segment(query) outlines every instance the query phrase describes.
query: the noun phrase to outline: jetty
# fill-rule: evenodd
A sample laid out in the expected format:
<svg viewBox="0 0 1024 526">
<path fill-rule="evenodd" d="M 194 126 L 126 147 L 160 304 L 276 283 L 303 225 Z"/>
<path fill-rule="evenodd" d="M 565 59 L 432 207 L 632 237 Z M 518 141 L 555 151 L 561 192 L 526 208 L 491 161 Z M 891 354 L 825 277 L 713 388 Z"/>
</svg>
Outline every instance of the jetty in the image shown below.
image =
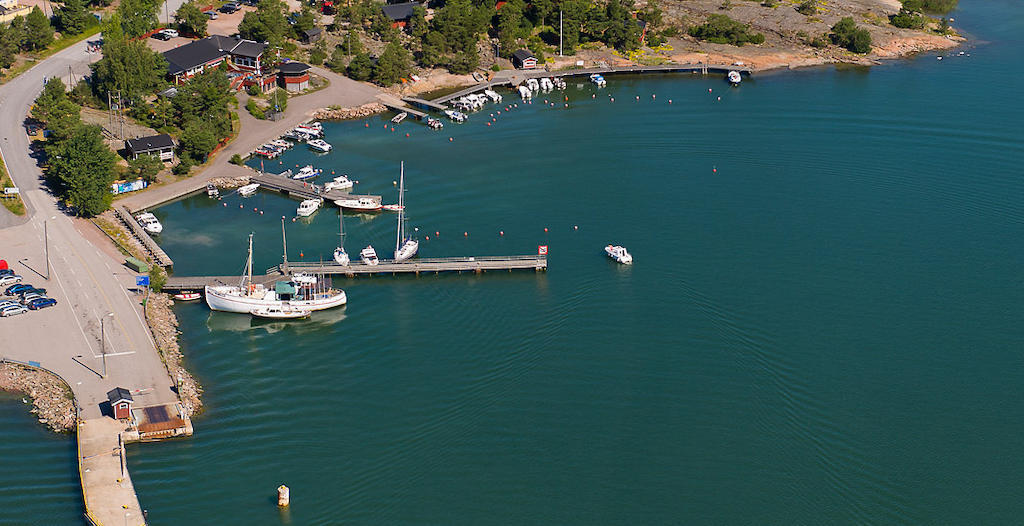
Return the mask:
<svg viewBox="0 0 1024 526">
<path fill-rule="evenodd" d="M 165 252 L 139 224 L 125 206 L 118 206 L 114 208 L 115 216 L 126 226 L 133 237 L 137 239 L 157 264 L 162 267 L 173 267 L 173 261 Z"/>
<path fill-rule="evenodd" d="M 390 110 L 400 113 L 404 112 L 418 120 L 425 120 L 429 115 L 422 111 L 415 109 L 404 104 L 400 104 L 392 101 L 382 100 L 382 104 Z"/>
<path fill-rule="evenodd" d="M 194 291 L 199 292 L 204 290 L 206 286 L 223 286 L 228 285 L 237 286 L 239 283 L 239 276 L 172 276 L 167 279 L 163 287 L 164 291 L 173 293 L 185 291 Z M 269 275 L 265 276 L 253 275 L 253 282 L 266 286 L 271 286 L 280 276 Z"/>
<path fill-rule="evenodd" d="M 337 190 L 323 192 L 320 187 L 284 176 L 257 172 L 250 177 L 250 182 L 259 183 L 261 188 L 278 191 L 285 195 L 303 200 L 322 198 L 328 201 L 346 198 L 369 198 L 378 203 L 382 202 L 382 196 L 374 195 L 357 195 Z"/>
<path fill-rule="evenodd" d="M 293 272 L 332 275 L 340 275 L 351 277 L 366 275 L 386 275 L 431 273 L 438 274 L 442 272 L 472 272 L 478 274 L 488 271 L 501 271 L 526 270 L 543 271 L 547 269 L 547 255 L 514 255 L 506 256 L 456 257 L 438 258 L 417 258 L 401 261 L 381 259 L 377 265 L 368 265 L 360 261 L 353 261 L 348 265 L 340 265 L 330 262 L 286 262 L 267 269 L 267 275 L 281 275 Z"/>
<path fill-rule="evenodd" d="M 449 108 L 443 104 L 437 102 L 414 97 L 403 97 L 401 101 L 418 108 L 440 112 L 442 112 Z"/>
</svg>

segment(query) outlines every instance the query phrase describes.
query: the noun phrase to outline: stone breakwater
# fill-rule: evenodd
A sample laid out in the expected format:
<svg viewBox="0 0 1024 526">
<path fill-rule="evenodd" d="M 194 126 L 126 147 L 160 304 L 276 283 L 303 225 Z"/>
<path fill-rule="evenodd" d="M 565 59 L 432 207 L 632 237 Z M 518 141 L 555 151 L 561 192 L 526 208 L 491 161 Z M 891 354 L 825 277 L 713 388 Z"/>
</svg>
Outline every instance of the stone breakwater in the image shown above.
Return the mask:
<svg viewBox="0 0 1024 526">
<path fill-rule="evenodd" d="M 190 417 L 198 413 L 202 406 L 201 398 L 202 388 L 195 379 L 183 365 L 183 356 L 178 341 L 178 321 L 171 309 L 173 301 L 169 295 L 161 293 L 151 293 L 146 305 L 146 317 L 162 360 L 177 388 L 177 393 L 186 414 Z"/>
<path fill-rule="evenodd" d="M 235 189 L 246 185 L 250 183 L 250 178 L 247 176 L 241 176 L 239 177 L 217 177 L 210 180 L 209 182 L 218 188 L 225 189 Z"/>
<path fill-rule="evenodd" d="M 363 118 L 372 115 L 385 112 L 386 108 L 382 103 L 373 102 L 352 108 L 322 108 L 314 112 L 313 119 L 318 120 L 342 120 Z"/>
<path fill-rule="evenodd" d="M 76 421 L 75 405 L 73 395 L 65 382 L 54 374 L 47 371 L 14 363 L 0 363 L 0 390 L 24 393 L 31 398 L 34 406 L 30 412 L 37 415 L 39 422 L 58 432 L 67 432 L 74 429 Z"/>
</svg>

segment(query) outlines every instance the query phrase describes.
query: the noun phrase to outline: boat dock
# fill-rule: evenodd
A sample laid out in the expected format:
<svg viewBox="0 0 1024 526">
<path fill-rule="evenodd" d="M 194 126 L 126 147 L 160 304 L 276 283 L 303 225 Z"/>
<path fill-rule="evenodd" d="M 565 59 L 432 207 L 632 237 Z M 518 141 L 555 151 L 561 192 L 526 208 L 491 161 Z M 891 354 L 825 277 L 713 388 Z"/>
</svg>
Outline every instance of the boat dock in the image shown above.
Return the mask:
<svg viewBox="0 0 1024 526">
<path fill-rule="evenodd" d="M 442 112 L 448 108 L 443 104 L 436 102 L 414 97 L 403 97 L 401 101 L 418 108 L 440 112 Z"/>
<path fill-rule="evenodd" d="M 385 100 L 381 103 L 390 110 L 400 113 L 405 112 L 416 119 L 421 121 L 430 116 L 426 113 L 405 105 Z"/>
<path fill-rule="evenodd" d="M 451 272 L 473 272 L 478 274 L 487 271 L 497 271 L 528 270 L 541 271 L 547 269 L 547 255 L 524 255 L 516 256 L 450 257 L 446 258 L 418 258 L 397 262 L 393 260 L 381 259 L 378 265 L 368 265 L 360 261 L 352 261 L 349 265 L 343 266 L 328 262 L 288 262 L 267 269 L 267 275 L 278 275 L 293 272 L 333 275 L 343 275 L 349 277 L 364 275 L 391 274 L 390 275 Z"/>
<path fill-rule="evenodd" d="M 318 192 L 316 188 L 310 184 L 283 176 L 264 173 L 255 173 L 250 178 L 251 182 L 260 184 L 262 188 L 278 191 L 286 195 L 302 199 L 313 199 L 322 198 L 328 201 L 354 197 L 358 198 L 363 197 L 372 199 L 378 203 L 382 203 L 382 196 L 372 195 L 357 195 L 337 190 L 333 190 L 325 192 Z"/>
<path fill-rule="evenodd" d="M 115 215 L 128 229 L 150 255 L 156 264 L 162 267 L 173 267 L 173 261 L 164 251 L 139 224 L 124 206 L 116 206 L 114 209 Z"/>
<path fill-rule="evenodd" d="M 192 291 L 199 292 L 203 291 L 206 286 L 219 286 L 228 285 L 237 286 L 240 280 L 239 276 L 173 276 L 167 278 L 166 282 L 163 287 L 163 291 L 175 293 L 185 291 Z M 272 285 L 280 276 L 269 275 L 265 276 L 253 275 L 253 282 L 267 286 Z"/>
</svg>

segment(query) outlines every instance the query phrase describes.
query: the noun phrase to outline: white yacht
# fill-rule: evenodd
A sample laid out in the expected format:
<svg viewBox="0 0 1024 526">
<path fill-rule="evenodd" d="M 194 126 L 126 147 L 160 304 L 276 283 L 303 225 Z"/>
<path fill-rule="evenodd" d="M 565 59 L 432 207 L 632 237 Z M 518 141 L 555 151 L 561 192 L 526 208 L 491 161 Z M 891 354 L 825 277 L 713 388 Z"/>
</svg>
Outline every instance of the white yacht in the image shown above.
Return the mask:
<svg viewBox="0 0 1024 526">
<path fill-rule="evenodd" d="M 332 148 L 331 144 L 321 139 L 308 140 L 307 144 L 309 147 L 320 152 L 326 153 L 330 152 Z"/>
<path fill-rule="evenodd" d="M 146 232 L 153 234 L 158 234 L 162 232 L 162 226 L 156 217 L 156 216 L 148 212 L 137 214 L 136 219 Z"/>
<path fill-rule="evenodd" d="M 378 211 L 382 209 L 382 204 L 374 199 L 367 197 L 362 197 L 350 196 L 346 198 L 335 200 L 334 204 L 340 207 L 360 211 Z"/>
<path fill-rule="evenodd" d="M 378 265 L 379 261 L 376 252 L 371 244 L 366 247 L 360 253 L 360 258 L 364 264 L 372 266 Z"/>
<path fill-rule="evenodd" d="M 343 211 L 343 209 L 339 209 L 339 246 L 334 251 L 333 257 L 336 263 L 343 266 L 348 266 L 350 262 L 349 256 L 344 248 Z"/>
<path fill-rule="evenodd" d="M 742 79 L 741 75 L 738 71 L 732 70 L 734 71 L 729 71 L 727 75 L 727 79 L 731 84 L 736 85 L 740 84 Z"/>
<path fill-rule="evenodd" d="M 616 245 L 606 245 L 605 250 L 606 254 L 612 259 L 621 264 L 630 264 L 634 261 L 632 257 L 624 247 Z"/>
<path fill-rule="evenodd" d="M 406 235 L 406 226 L 407 218 L 404 211 L 405 207 L 404 196 L 404 162 L 402 162 L 401 169 L 399 193 L 398 224 L 396 238 L 396 246 L 394 254 L 394 258 L 395 262 L 407 260 L 415 256 L 418 250 L 419 241 Z"/>
<path fill-rule="evenodd" d="M 249 312 L 255 317 L 270 319 L 296 319 L 307 318 L 312 314 L 312 310 L 296 308 L 289 306 L 266 306 L 253 309 Z"/>
<path fill-rule="evenodd" d="M 323 199 L 308 199 L 302 201 L 297 209 L 297 216 L 302 217 L 308 217 L 315 213 L 321 205 Z"/>
<path fill-rule="evenodd" d="M 353 188 L 355 182 L 351 180 L 345 175 L 337 176 L 331 181 L 324 184 L 323 187 L 324 192 L 335 190 L 349 190 Z"/>
<path fill-rule="evenodd" d="M 606 81 L 602 75 L 596 73 L 591 75 L 590 76 L 590 80 L 599 87 L 603 87 L 607 85 Z"/>
<path fill-rule="evenodd" d="M 444 110 L 445 115 L 450 119 L 455 122 L 460 122 L 458 123 L 465 122 L 467 117 L 464 113 L 454 110 Z"/>
<path fill-rule="evenodd" d="M 261 184 L 258 183 L 253 183 L 241 187 L 237 190 L 239 194 L 244 197 L 248 197 L 254 194 Z"/>
<path fill-rule="evenodd" d="M 315 168 L 311 165 L 306 165 L 298 170 L 292 177 L 293 179 L 300 180 L 315 178 L 321 174 L 323 170 Z"/>
<path fill-rule="evenodd" d="M 238 285 L 212 286 L 205 286 L 205 300 L 212 310 L 250 314 L 255 310 L 269 308 L 317 311 L 344 305 L 347 301 L 346 292 L 332 288 L 329 277 L 295 274 L 290 281 L 277 281 L 271 289 L 252 281 L 252 235 L 250 233 L 248 255 L 244 272 Z"/>
<path fill-rule="evenodd" d="M 299 131 L 311 136 L 316 137 L 322 136 L 323 132 L 322 124 L 318 122 L 312 122 L 308 123 L 300 124 L 294 130 Z"/>
<path fill-rule="evenodd" d="M 490 98 L 492 102 L 498 103 L 502 101 L 502 96 L 496 92 L 490 89 L 485 89 L 483 93 L 489 98 Z"/>
</svg>

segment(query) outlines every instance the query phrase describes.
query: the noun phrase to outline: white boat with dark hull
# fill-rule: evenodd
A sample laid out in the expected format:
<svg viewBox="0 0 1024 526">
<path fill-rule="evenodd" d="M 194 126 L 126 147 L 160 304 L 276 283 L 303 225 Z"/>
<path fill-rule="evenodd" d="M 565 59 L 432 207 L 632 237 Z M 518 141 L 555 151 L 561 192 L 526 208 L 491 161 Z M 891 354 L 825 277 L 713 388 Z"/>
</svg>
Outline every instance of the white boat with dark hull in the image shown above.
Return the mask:
<svg viewBox="0 0 1024 526">
<path fill-rule="evenodd" d="M 300 180 L 310 179 L 318 177 L 322 172 L 322 170 L 315 168 L 311 165 L 306 165 L 298 170 L 292 177 L 293 179 Z"/>
<path fill-rule="evenodd" d="M 344 236 L 343 221 L 344 213 L 343 209 L 339 209 L 339 246 L 334 250 L 333 257 L 336 263 L 343 266 L 348 266 L 350 262 L 350 258 L 344 248 Z"/>
<path fill-rule="evenodd" d="M 318 311 L 346 305 L 347 297 L 344 291 L 333 288 L 328 277 L 298 274 L 293 275 L 291 280 L 277 282 L 271 289 L 252 281 L 252 235 L 250 233 L 248 255 L 245 271 L 237 286 L 205 286 L 205 301 L 212 310 L 248 314 L 258 309 L 303 310 Z"/>
<path fill-rule="evenodd" d="M 624 247 L 616 245 L 606 245 L 605 250 L 606 254 L 612 259 L 621 264 L 632 264 L 633 258 Z"/>
<path fill-rule="evenodd" d="M 355 183 L 355 181 L 350 180 L 345 174 L 340 176 L 336 177 L 331 181 L 324 184 L 323 189 L 325 193 L 332 190 L 339 190 L 344 191 L 352 189 Z"/>
<path fill-rule="evenodd" d="M 219 190 L 216 186 L 211 183 L 208 183 L 206 189 L 207 195 L 212 198 L 216 198 L 219 197 Z"/>
<path fill-rule="evenodd" d="M 162 226 L 154 214 L 147 212 L 136 215 L 135 218 L 145 231 L 151 234 L 158 234 L 162 232 Z"/>
<path fill-rule="evenodd" d="M 407 218 L 405 214 L 404 189 L 404 160 L 401 167 L 399 191 L 398 222 L 396 238 L 396 246 L 393 259 L 397 262 L 407 260 L 415 256 L 418 250 L 419 243 L 417 239 L 407 236 L 406 229 Z"/>
<path fill-rule="evenodd" d="M 351 196 L 351 197 L 339 199 L 334 201 L 334 205 L 347 209 L 367 212 L 368 211 L 378 211 L 382 209 L 382 204 L 374 199 L 366 197 L 359 197 Z"/>
<path fill-rule="evenodd" d="M 331 144 L 321 139 L 314 139 L 307 142 L 307 145 L 311 148 L 317 151 L 324 153 L 330 152 L 332 148 Z"/>
<path fill-rule="evenodd" d="M 743 79 L 741 75 L 738 71 L 732 70 L 734 71 L 729 71 L 727 75 L 727 79 L 731 84 L 735 85 L 739 85 Z"/>
<path fill-rule="evenodd" d="M 239 194 L 244 197 L 248 197 L 254 194 L 261 184 L 258 183 L 253 183 L 241 187 L 237 190 Z"/>
<path fill-rule="evenodd" d="M 368 245 L 367 247 L 360 251 L 360 258 L 363 263 L 367 265 L 372 266 L 378 265 L 379 261 L 375 250 L 372 245 Z"/>
</svg>

